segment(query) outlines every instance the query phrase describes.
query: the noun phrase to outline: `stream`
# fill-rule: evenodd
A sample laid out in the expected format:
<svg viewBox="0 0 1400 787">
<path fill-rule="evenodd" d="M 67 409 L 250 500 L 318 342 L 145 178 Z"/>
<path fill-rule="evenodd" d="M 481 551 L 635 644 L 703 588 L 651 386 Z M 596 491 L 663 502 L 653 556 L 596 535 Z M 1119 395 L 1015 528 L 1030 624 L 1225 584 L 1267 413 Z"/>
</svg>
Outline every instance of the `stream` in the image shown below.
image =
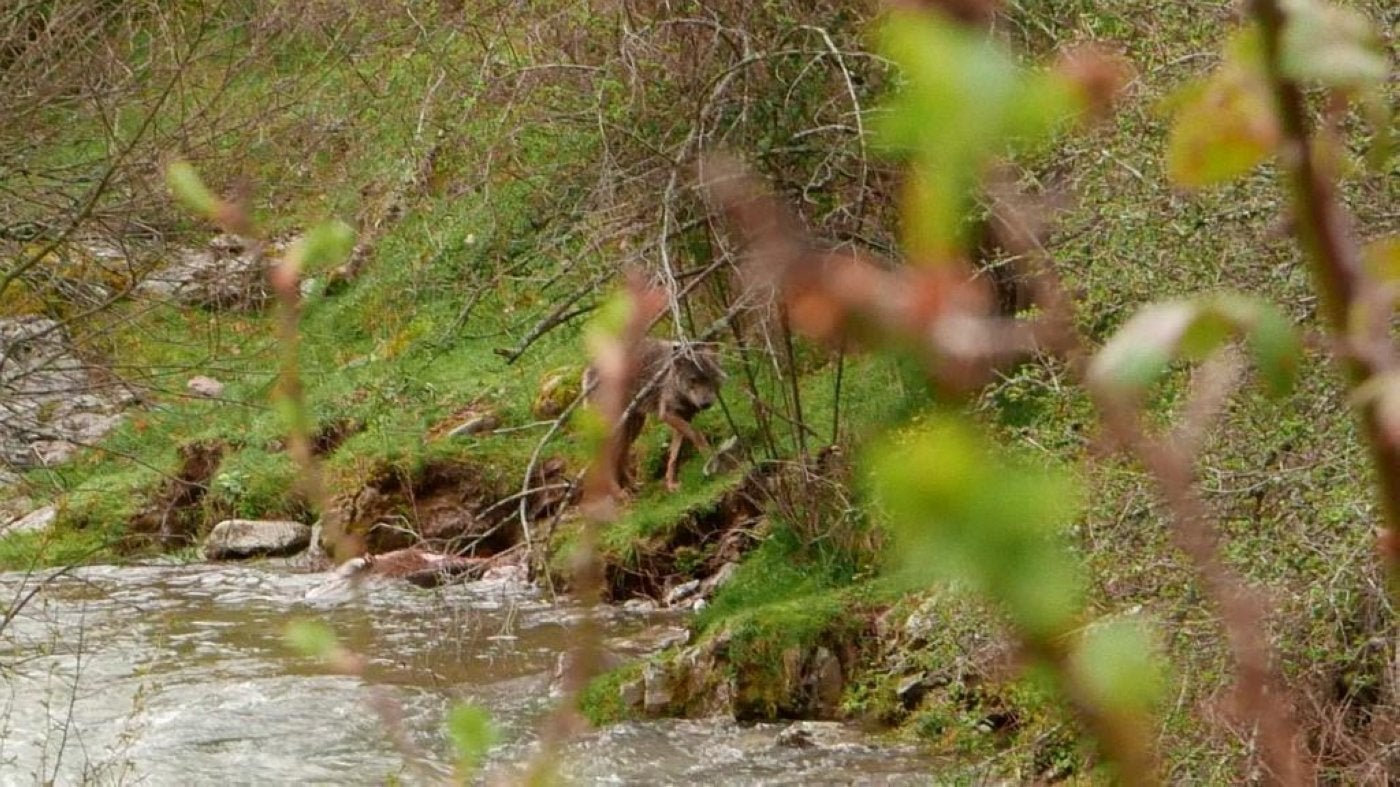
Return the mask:
<svg viewBox="0 0 1400 787">
<path fill-rule="evenodd" d="M 89 567 L 58 575 L 0 574 L 0 609 L 12 610 L 19 598 L 39 588 L 0 634 L 0 784 L 266 784 L 270 783 L 423 784 L 449 780 L 452 759 L 442 720 L 450 704 L 467 699 L 488 709 L 501 734 L 486 770 L 530 758 L 539 721 L 553 703 L 550 693 L 561 655 L 569 648 L 580 610 L 516 581 L 480 581 L 427 590 L 403 583 L 308 597 L 327 577 L 263 563 Z M 935 762 L 912 747 L 890 744 L 838 723 L 740 725 L 728 720 L 650 720 L 619 724 L 579 736 L 564 750 L 560 770 L 573 784 L 923 784 L 931 780 Z M 607 649 L 634 658 L 684 635 L 684 619 L 674 614 L 606 608 L 599 613 Z M 363 676 L 340 675 L 289 649 L 282 638 L 285 625 L 298 618 L 318 619 L 331 627 L 344 645 L 367 660 Z M 382 711 L 399 719 L 386 724 Z"/>
</svg>

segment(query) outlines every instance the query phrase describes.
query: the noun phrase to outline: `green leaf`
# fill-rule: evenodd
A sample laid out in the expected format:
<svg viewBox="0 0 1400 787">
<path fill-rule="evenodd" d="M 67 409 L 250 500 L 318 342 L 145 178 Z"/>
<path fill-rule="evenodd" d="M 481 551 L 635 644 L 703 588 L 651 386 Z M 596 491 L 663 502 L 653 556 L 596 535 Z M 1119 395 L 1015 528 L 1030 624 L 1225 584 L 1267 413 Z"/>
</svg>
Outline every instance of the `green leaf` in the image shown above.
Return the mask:
<svg viewBox="0 0 1400 787">
<path fill-rule="evenodd" d="M 329 627 L 319 621 L 305 620 L 296 620 L 287 624 L 284 630 L 284 640 L 290 648 L 305 656 L 321 659 L 329 659 L 338 647 L 337 637 Z"/>
<path fill-rule="evenodd" d="M 1400 235 L 1390 235 L 1368 243 L 1362 250 L 1362 257 L 1367 273 L 1378 281 L 1390 284 L 1400 283 Z"/>
<path fill-rule="evenodd" d="M 166 183 L 172 194 L 183 206 L 200 216 L 207 218 L 214 215 L 220 200 L 205 185 L 192 165 L 182 160 L 171 162 L 166 171 Z"/>
<path fill-rule="evenodd" d="M 338 265 L 349 256 L 355 244 L 355 232 L 348 224 L 339 220 L 333 220 L 317 225 L 310 230 L 298 241 L 301 269 L 315 271 Z"/>
<path fill-rule="evenodd" d="M 631 318 L 634 307 L 633 300 L 626 291 L 618 290 L 608 296 L 594 313 L 585 330 L 591 341 L 611 339 L 621 336 Z"/>
<path fill-rule="evenodd" d="M 1082 588 L 1079 564 L 1059 545 L 1058 531 L 1074 513 L 1076 494 L 1068 479 L 1045 468 L 1011 460 L 995 450 L 966 423 L 950 416 L 936 416 L 926 425 L 872 451 L 869 477 L 881 510 L 887 515 L 904 578 L 921 585 L 941 580 L 963 583 L 1001 603 L 1021 630 L 1034 637 L 1051 637 L 1071 626 L 1080 609 Z"/>
<path fill-rule="evenodd" d="M 1086 691 L 1092 704 L 1116 714 L 1139 716 L 1150 713 L 1160 701 L 1164 682 L 1156 644 L 1145 626 L 1134 620 L 1120 619 L 1096 624 L 1086 631 L 1071 657 L 1071 667 L 1078 682 Z"/>
<path fill-rule="evenodd" d="M 448 734 L 456 751 L 459 771 L 458 776 L 464 779 L 477 769 L 497 740 L 498 735 L 488 711 L 477 705 L 469 703 L 458 703 L 448 711 L 446 723 Z"/>
<path fill-rule="evenodd" d="M 1009 52 L 993 38 L 933 14 L 893 12 L 882 30 L 880 49 L 900 66 L 904 82 L 874 124 L 875 140 L 886 152 L 909 158 L 913 166 L 905 193 L 905 247 L 911 260 L 942 259 L 962 246 L 963 219 L 969 210 L 984 167 L 990 157 L 1039 142 L 1082 108 L 1073 88 L 1062 76 L 1047 72 L 1025 75 Z"/>
<path fill-rule="evenodd" d="M 1287 4 L 1287 18 L 1281 41 L 1281 65 L 1284 73 L 1296 80 L 1309 81 L 1340 88 L 1366 88 L 1380 85 L 1389 75 L 1389 62 L 1384 43 L 1368 18 L 1355 9 L 1309 0 L 1291 0 Z"/>
<path fill-rule="evenodd" d="M 607 422 L 597 408 L 589 402 L 575 410 L 570 426 L 584 454 L 590 456 L 597 455 L 602 449 L 610 432 Z"/>
<path fill-rule="evenodd" d="M 1089 370 L 1089 383 L 1097 389 L 1114 396 L 1137 397 L 1157 381 L 1174 360 L 1201 360 L 1237 336 L 1245 338 L 1271 395 L 1284 395 L 1292 388 L 1301 351 L 1296 334 L 1286 317 L 1271 305 L 1242 295 L 1224 293 L 1195 299 L 1166 302 L 1149 306 L 1130 319 L 1105 345 L 1092 361 Z"/>
<path fill-rule="evenodd" d="M 1252 29 L 1237 35 L 1228 47 L 1226 61 L 1206 80 L 1184 88 L 1174 99 L 1177 109 L 1167 141 L 1166 164 L 1169 177 L 1180 186 L 1197 188 L 1229 180 L 1247 172 L 1273 152 L 1279 142 L 1279 133 L 1271 97 L 1258 65 L 1256 37 Z"/>
</svg>

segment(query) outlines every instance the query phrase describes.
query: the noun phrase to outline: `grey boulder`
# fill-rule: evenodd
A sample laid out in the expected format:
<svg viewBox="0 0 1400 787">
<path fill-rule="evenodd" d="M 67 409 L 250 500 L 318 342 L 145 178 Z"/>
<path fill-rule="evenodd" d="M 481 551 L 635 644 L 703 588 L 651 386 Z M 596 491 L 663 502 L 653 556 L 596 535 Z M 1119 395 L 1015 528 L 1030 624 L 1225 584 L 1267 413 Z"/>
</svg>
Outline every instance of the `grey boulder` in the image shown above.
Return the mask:
<svg viewBox="0 0 1400 787">
<path fill-rule="evenodd" d="M 311 539 L 311 527 L 300 522 L 288 521 L 228 520 L 216 524 L 204 544 L 204 556 L 210 560 L 227 560 L 266 556 L 283 556 L 295 554 L 307 548 Z"/>
</svg>

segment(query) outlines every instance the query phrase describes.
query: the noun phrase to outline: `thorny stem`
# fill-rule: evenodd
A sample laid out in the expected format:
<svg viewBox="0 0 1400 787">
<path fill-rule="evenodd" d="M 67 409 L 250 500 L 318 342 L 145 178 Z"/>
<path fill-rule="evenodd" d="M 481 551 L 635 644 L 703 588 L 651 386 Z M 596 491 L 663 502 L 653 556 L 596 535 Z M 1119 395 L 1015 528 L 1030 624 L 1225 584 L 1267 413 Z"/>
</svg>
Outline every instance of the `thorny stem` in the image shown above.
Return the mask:
<svg viewBox="0 0 1400 787">
<path fill-rule="evenodd" d="M 301 311 L 299 277 L 284 259 L 269 271 L 269 278 L 279 305 L 279 316 L 277 334 L 282 357 L 278 392 L 290 417 L 287 446 L 294 462 L 301 470 L 298 480 L 303 496 L 322 513 L 329 511 L 329 502 L 322 483 L 319 464 L 312 449 L 307 423 L 304 393 L 299 372 L 299 324 Z M 328 533 L 333 550 L 332 559 L 339 562 L 352 556 L 353 546 L 344 532 Z M 264 243 L 255 239 L 253 252 L 260 261 L 264 254 Z"/>
<path fill-rule="evenodd" d="M 527 784 L 544 784 L 554 771 L 560 747 L 582 725 L 577 705 L 581 692 L 600 669 L 600 632 L 595 616 L 597 606 L 601 603 L 606 579 L 598 548 L 600 530 L 617 514 L 615 459 L 626 450 L 622 427 L 629 404 L 629 395 L 642 370 L 636 349 L 665 306 L 661 292 L 646 287 L 638 276 L 629 280 L 632 312 L 620 336 L 599 339 L 593 350 L 593 363 L 598 373 L 594 405 L 608 431 L 595 460 L 584 476 L 580 506 L 585 518 L 572 559 L 572 589 L 583 608 L 563 678 L 564 695 L 542 727 L 539 751 L 530 763 L 522 781 Z"/>
<path fill-rule="evenodd" d="M 1312 149 L 1307 107 L 1301 87 L 1282 71 L 1282 37 L 1286 18 L 1277 0 L 1254 0 L 1250 7 L 1261 28 L 1266 78 L 1273 93 L 1281 135 L 1279 157 L 1286 174 L 1293 207 L 1294 228 L 1300 245 L 1311 262 L 1312 273 L 1321 297 L 1322 309 L 1333 333 L 1344 343 L 1343 363 L 1351 390 L 1396 369 L 1396 364 L 1386 322 L 1352 331 L 1351 318 L 1375 283 L 1367 280 L 1347 213 L 1337 198 L 1333 183 L 1319 166 Z M 1392 599 L 1400 605 L 1400 437 L 1380 420 L 1374 398 L 1360 403 L 1363 430 L 1370 449 L 1380 488 L 1384 527 L 1380 547 Z"/>
<path fill-rule="evenodd" d="M 1104 424 L 1134 453 L 1156 483 L 1172 517 L 1174 542 L 1192 561 L 1208 596 L 1218 607 L 1236 669 L 1236 711 L 1244 714 L 1258 729 L 1264 761 L 1278 783 L 1286 785 L 1312 784 L 1312 769 L 1300 752 L 1298 735 L 1282 678 L 1271 662 L 1271 648 L 1263 627 L 1264 607 L 1260 599 L 1246 590 L 1240 577 L 1220 559 L 1220 540 L 1204 502 L 1196 489 L 1192 455 L 1183 441 L 1151 441 L 1136 413 L 1120 401 L 1103 401 L 1100 408 Z"/>
<path fill-rule="evenodd" d="M 1078 716 L 1092 735 L 1100 757 L 1112 765 L 1121 783 L 1146 787 L 1161 784 L 1158 762 L 1150 738 L 1150 726 L 1145 719 L 1136 715 L 1110 712 L 1095 702 L 1077 677 L 1070 662 L 1071 656 L 1067 636 L 1026 641 L 1027 651 L 1038 660 L 1052 666 L 1060 688 Z"/>
<path fill-rule="evenodd" d="M 714 204 L 725 212 L 747 248 L 754 280 L 775 284 L 790 304 L 795 292 L 820 292 L 829 308 L 848 309 L 870 319 L 883 319 L 889 327 L 889 336 L 912 340 L 934 353 L 940 350 L 937 337 L 900 312 L 900 305 L 879 297 L 842 302 L 836 289 L 852 283 L 849 275 L 844 279 L 809 276 L 833 258 L 817 249 L 778 200 L 751 182 L 737 162 L 715 157 L 706 163 L 707 183 Z M 1071 705 L 1096 742 L 1100 755 L 1116 767 L 1125 784 L 1158 784 L 1158 763 L 1148 731 L 1151 719 L 1113 712 L 1100 706 L 1072 670 L 1067 639 L 1023 636 L 1022 640 L 1029 654 L 1051 666 Z M 878 294 L 890 290 L 875 283 L 909 284 L 890 268 L 857 263 L 852 255 L 848 271 L 873 285 L 851 289 Z M 1043 319 L 1045 343 L 1058 346 L 1072 320 L 1058 312 Z M 988 346 L 986 352 L 966 361 L 964 373 L 975 367 L 988 370 L 1004 359 L 1004 347 Z M 948 288 L 963 295 L 951 279 L 914 282 L 926 288 Z M 845 340 L 844 325 L 814 338 Z M 1048 274 L 1040 278 L 1041 290 L 1054 291 L 1058 283 Z M 1046 298 L 1048 307 L 1071 309 L 1066 298 Z"/>
</svg>

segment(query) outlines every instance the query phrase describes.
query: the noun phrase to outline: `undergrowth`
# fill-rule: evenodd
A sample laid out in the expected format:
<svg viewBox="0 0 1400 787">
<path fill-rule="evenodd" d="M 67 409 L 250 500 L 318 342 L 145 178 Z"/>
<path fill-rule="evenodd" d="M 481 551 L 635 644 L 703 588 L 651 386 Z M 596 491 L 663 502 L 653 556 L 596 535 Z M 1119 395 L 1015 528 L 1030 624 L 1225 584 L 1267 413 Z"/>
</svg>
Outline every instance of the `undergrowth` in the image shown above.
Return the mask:
<svg viewBox="0 0 1400 787">
<path fill-rule="evenodd" d="M 545 429 L 448 439 L 428 435 L 473 402 L 492 407 L 507 427 L 526 427 L 539 382 L 549 371 L 583 364 L 576 321 L 547 333 L 510 365 L 501 358 L 566 294 L 618 260 L 638 258 L 658 227 L 637 223 L 621 195 L 635 188 L 645 216 L 657 208 L 656 161 L 619 160 L 611 143 L 639 137 L 669 153 L 683 132 L 671 115 L 687 88 L 654 78 L 655 93 L 637 92 L 602 56 L 611 22 L 581 7 L 550 3 L 502 29 L 503 41 L 484 47 L 469 25 L 450 15 L 429 30 L 400 15 L 347 14 L 335 40 L 325 18 L 278 12 L 263 27 L 248 21 L 214 30 L 219 56 L 194 61 L 180 87 L 183 110 L 163 109 L 145 159 L 179 151 L 220 186 L 248 181 L 254 214 L 270 232 L 291 232 L 330 215 L 352 220 L 371 247 L 370 265 L 344 291 L 310 297 L 301 325 L 308 407 L 320 425 L 348 417 L 364 425 L 324 458 L 335 492 L 349 492 L 389 468 L 410 473 L 436 461 L 465 461 L 519 476 Z M 1222 286 L 1265 294 L 1304 326 L 1317 322 L 1306 268 L 1271 222 L 1284 200 L 1268 170 L 1187 199 L 1163 177 L 1164 97 L 1210 64 L 1231 9 L 1136 2 L 1113 5 L 1076 2 L 1043 8 L 1011 2 L 1003 33 L 1032 54 L 1073 39 L 1104 39 L 1122 45 L 1139 74 L 1114 122 L 1036 154 L 1021 175 L 1026 186 L 1066 186 L 1076 196 L 1049 240 L 1087 336 L 1102 342 L 1146 301 Z M 1337 696 L 1359 698 L 1342 723 L 1355 723 L 1385 664 L 1368 642 L 1386 634 L 1384 603 L 1366 566 L 1373 510 L 1360 445 L 1337 382 L 1319 352 L 1304 357 L 1300 392 L 1282 403 L 1247 394 L 1231 402 L 1200 459 L 1203 492 L 1230 539 L 1226 560 L 1277 600 L 1271 627 L 1290 681 L 1323 704 Z M 175 464 L 178 445 L 214 438 L 230 445 L 203 504 L 207 516 L 316 518 L 320 513 L 294 494 L 281 417 L 268 404 L 277 361 L 270 316 L 123 302 L 85 337 L 145 386 L 144 401 L 101 446 L 68 465 L 28 471 L 11 494 L 60 506 L 52 532 L 0 537 L 0 569 L 112 560 L 129 520 Z M 1248 742 L 1204 722 L 1229 669 L 1219 627 L 1170 539 L 1144 473 L 1120 460 L 1092 460 L 1081 483 L 1090 493 L 1068 536 L 1093 577 L 1088 600 L 1095 613 L 1139 609 L 1170 623 L 1167 649 L 1175 670 L 1162 736 L 1172 778 L 1212 781 L 1237 772 Z M 991 758 L 1025 748 L 1037 774 L 1072 772 L 1080 755 L 1036 687 L 980 668 L 958 644 L 995 642 L 1006 634 L 965 600 L 928 597 L 943 635 L 911 644 L 898 671 L 885 664 L 850 684 L 850 712 L 898 723 L 939 747 Z M 762 670 L 844 626 L 865 625 L 901 597 L 870 571 L 883 555 L 826 548 L 772 517 L 765 535 L 694 623 L 702 637 L 727 632 L 737 656 Z M 732 374 L 722 404 L 697 422 L 712 437 L 737 433 L 755 459 L 782 463 L 834 441 L 854 446 L 928 401 L 911 362 L 844 357 L 839 423 L 835 423 L 838 358 L 798 345 L 796 360 L 806 437 L 772 414 L 790 395 L 779 352 L 762 347 L 753 388 L 736 369 L 746 357 L 730 342 L 723 351 Z M 877 211 L 851 218 L 850 173 L 830 169 L 823 144 L 762 128 L 803 129 L 808 109 L 838 105 L 812 86 L 758 101 L 759 121 L 716 141 L 751 146 L 759 163 L 804 203 L 804 214 L 823 236 L 891 247 Z M 1060 362 L 1044 359 L 1007 372 L 976 401 L 977 418 L 1006 442 L 1066 464 L 1096 456 L 1093 406 Z M 692 457 L 673 496 L 646 485 L 626 516 L 603 535 L 609 558 L 625 565 L 639 546 L 718 501 L 740 476 L 705 478 Z M 110 152 L 96 106 L 65 106 L 45 115 L 34 167 L 96 169 Z M 1400 231 L 1394 160 L 1387 172 L 1354 180 L 1343 195 L 1369 236 Z M 199 246 L 208 233 L 132 185 L 151 224 L 173 245 Z M 914 709 L 897 709 L 890 695 L 908 672 L 946 670 L 949 663 L 966 666 Z M 594 719 L 617 718 L 616 691 L 635 676 L 630 667 L 588 690 Z M 674 253 L 686 267 L 717 253 L 705 231 L 690 229 Z M 141 81 L 114 127 L 128 133 L 161 86 Z M 228 386 L 220 402 L 190 398 L 183 382 L 194 373 L 215 376 Z M 665 452 L 662 430 L 654 425 L 636 446 L 643 469 L 654 474 Z M 843 46 L 860 48 L 861 10 L 828 14 Z M 572 61 L 605 71 L 596 83 L 569 75 L 519 70 Z M 693 336 L 720 312 L 707 292 L 681 327 Z M 1153 406 L 1160 419 L 1181 402 L 1186 376 L 1177 373 Z M 575 469 L 586 459 L 568 432 L 548 448 Z M 790 25 L 785 13 L 730 10 L 744 22 Z M 565 5 L 573 34 L 534 26 Z M 202 135 L 181 134 L 182 120 L 202 112 L 215 119 Z M 855 89 L 871 102 L 886 77 L 869 70 Z M 1017 722 L 977 734 L 989 716 L 1015 711 Z M 871 202 L 888 196 L 875 162 Z M 20 174 L 6 173 L 0 187 L 26 188 Z M 639 66 L 665 72 L 665 56 Z M 1007 756 L 988 771 L 1013 773 Z M 743 106 L 722 116 L 739 127 Z M 160 264 L 160 249 L 136 262 Z"/>
</svg>

